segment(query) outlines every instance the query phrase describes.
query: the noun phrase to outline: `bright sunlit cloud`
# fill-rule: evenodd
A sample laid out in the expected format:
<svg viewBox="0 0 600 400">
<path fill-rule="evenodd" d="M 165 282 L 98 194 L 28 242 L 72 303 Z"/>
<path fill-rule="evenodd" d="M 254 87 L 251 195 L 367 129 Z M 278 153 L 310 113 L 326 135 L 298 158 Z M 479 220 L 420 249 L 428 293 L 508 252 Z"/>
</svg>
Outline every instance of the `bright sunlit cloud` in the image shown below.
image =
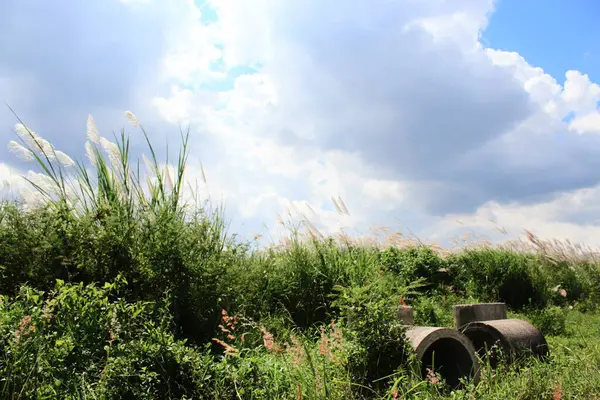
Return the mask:
<svg viewBox="0 0 600 400">
<path fill-rule="evenodd" d="M 523 233 L 524 228 L 547 237 L 565 237 L 590 243 L 600 240 L 599 201 L 600 186 L 600 86 L 574 66 L 564 77 L 547 75 L 544 65 L 531 65 L 524 56 L 510 49 L 489 48 L 482 39 L 498 4 L 477 0 L 413 0 L 368 2 L 233 0 L 192 1 L 127 0 L 47 6 L 32 0 L 8 0 L 0 5 L 0 90 L 4 98 L 34 129 L 75 159 L 84 157 L 85 119 L 91 112 L 106 137 L 124 126 L 123 110 L 133 110 L 162 150 L 179 148 L 180 125 L 191 128 L 189 179 L 198 182 L 203 164 L 207 179 L 206 190 L 213 198 L 225 200 L 232 230 L 251 236 L 276 230 L 278 217 L 289 211 L 307 217 L 325 234 L 343 229 L 366 234 L 372 225 L 385 225 L 441 242 L 466 231 L 488 232 L 495 241 Z M 5 148 L 0 166 L 0 181 L 14 182 L 26 168 Z M 14 140 L 14 115 L 0 111 L 1 140 Z M 331 197 L 345 201 L 349 214 L 337 211 Z M 134 152 L 143 150 L 143 138 L 133 135 Z M 19 23 L 24 17 L 38 29 L 30 30 Z"/>
</svg>

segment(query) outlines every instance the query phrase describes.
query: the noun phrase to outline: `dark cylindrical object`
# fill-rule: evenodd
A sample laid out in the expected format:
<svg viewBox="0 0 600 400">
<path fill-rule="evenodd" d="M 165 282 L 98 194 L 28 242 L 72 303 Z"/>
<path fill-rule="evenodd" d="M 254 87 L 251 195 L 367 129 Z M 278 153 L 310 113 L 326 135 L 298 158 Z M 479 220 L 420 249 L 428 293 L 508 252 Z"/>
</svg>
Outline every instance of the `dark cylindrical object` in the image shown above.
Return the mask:
<svg viewBox="0 0 600 400">
<path fill-rule="evenodd" d="M 527 355 L 532 355 L 539 358 L 544 358 L 549 355 L 549 351 L 547 343 L 542 333 L 530 323 L 526 321 L 518 319 L 500 319 L 502 320 L 481 321 L 469 323 L 462 327 L 461 332 L 472 342 L 473 346 L 482 358 L 486 356 L 486 352 L 493 367 L 498 363 L 496 349 L 500 348 L 504 354 L 508 355 L 513 362 L 516 357 Z"/>
<path fill-rule="evenodd" d="M 440 374 L 450 386 L 455 387 L 460 386 L 460 377 L 470 379 L 477 383 L 480 378 L 479 362 L 474 347 L 465 335 L 456 330 L 446 328 L 417 326 L 409 327 L 405 333 L 421 365 L 421 373 L 423 378 L 427 377 L 429 370 Z"/>
<path fill-rule="evenodd" d="M 507 308 L 505 303 L 481 303 L 477 304 L 461 304 L 452 306 L 455 325 L 458 330 L 468 323 L 478 321 L 499 320 L 507 318 Z"/>
</svg>

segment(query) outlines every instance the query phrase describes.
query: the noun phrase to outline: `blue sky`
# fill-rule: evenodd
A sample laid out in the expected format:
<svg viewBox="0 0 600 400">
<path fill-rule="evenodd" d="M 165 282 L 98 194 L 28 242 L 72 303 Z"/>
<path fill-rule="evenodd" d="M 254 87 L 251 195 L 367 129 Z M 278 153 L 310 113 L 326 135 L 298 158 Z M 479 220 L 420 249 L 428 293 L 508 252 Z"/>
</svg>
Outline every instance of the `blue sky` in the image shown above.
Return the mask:
<svg viewBox="0 0 600 400">
<path fill-rule="evenodd" d="M 91 113 L 103 135 L 110 138 L 124 126 L 131 135 L 135 156 L 145 151 L 143 137 L 125 124 L 124 110 L 133 111 L 148 129 L 159 150 L 178 148 L 179 126 L 191 126 L 191 150 L 188 177 L 193 183 L 201 177 L 200 162 L 207 173 L 208 185 L 200 185 L 201 194 L 225 200 L 232 229 L 248 237 L 278 231 L 278 219 L 310 219 L 322 232 L 331 233 L 344 229 L 368 235 L 371 225 L 388 226 L 442 244 L 462 233 L 474 232 L 498 240 L 519 236 L 526 228 L 541 236 L 600 241 L 600 85 L 598 3 L 590 1 L 444 0 L 400 1 L 352 1 L 288 0 L 281 2 L 252 0 L 107 0 L 100 2 L 53 2 L 52 7 L 40 0 L 5 0 L 0 3 L 0 96 L 37 132 L 74 158 L 84 159 L 85 121 Z M 20 161 L 4 145 L 0 150 L 0 185 L 22 189 L 21 176 L 36 168 Z M 0 109 L 0 142 L 14 139 L 15 118 L 7 110 Z M 340 196 L 350 213 L 337 213 L 331 199 Z M 509 234 L 497 234 L 499 225 Z"/>
<path fill-rule="evenodd" d="M 592 0 L 498 0 L 496 8 L 490 19 L 489 25 L 483 33 L 483 42 L 488 46 L 499 49 L 518 52 L 532 64 L 541 67 L 560 82 L 564 82 L 566 71 L 572 69 L 581 71 L 589 75 L 592 80 L 600 81 L 600 25 L 598 21 L 600 14 L 600 2 Z"/>
</svg>

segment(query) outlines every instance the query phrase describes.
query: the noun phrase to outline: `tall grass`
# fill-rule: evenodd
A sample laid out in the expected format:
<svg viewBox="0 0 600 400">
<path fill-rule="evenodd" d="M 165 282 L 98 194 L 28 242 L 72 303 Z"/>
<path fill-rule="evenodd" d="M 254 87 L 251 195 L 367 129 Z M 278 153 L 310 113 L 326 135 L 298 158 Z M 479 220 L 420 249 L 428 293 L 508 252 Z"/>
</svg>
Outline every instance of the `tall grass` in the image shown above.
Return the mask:
<svg viewBox="0 0 600 400">
<path fill-rule="evenodd" d="M 25 177 L 38 197 L 34 201 L 4 202 L 0 207 L 0 388 L 3 398 L 311 398 L 493 398 L 545 398 L 560 389 L 561 397 L 599 391 L 600 373 L 593 363 L 600 355 L 600 346 L 589 337 L 590 325 L 574 332 L 565 321 L 579 319 L 584 311 L 594 322 L 596 305 L 600 302 L 600 274 L 597 259 L 581 246 L 542 241 L 530 234 L 529 244 L 491 245 L 448 251 L 381 229 L 368 240 L 342 235 L 326 236 L 305 220 L 305 231 L 293 228 L 283 244 L 252 251 L 250 244 L 228 234 L 222 208 L 215 208 L 187 193 L 185 168 L 187 163 L 189 131 L 183 133 L 175 167 L 160 160 L 141 122 L 129 111 L 125 116 L 145 138 L 148 156 L 134 162 L 131 157 L 130 141 L 124 130 L 112 142 L 100 134 L 91 115 L 87 120 L 86 160 L 74 160 L 19 121 L 16 127 L 18 141 L 9 142 L 11 151 L 40 170 Z M 505 301 L 513 312 L 531 320 L 548 334 L 554 356 L 550 364 L 519 365 L 521 369 L 485 370 L 483 383 L 451 393 L 437 378 L 422 379 L 406 346 L 396 311 L 400 304 L 414 305 L 418 324 L 451 326 L 451 304 L 477 301 Z M 580 334 L 593 343 L 588 357 L 573 348 Z M 341 213 L 349 213 L 342 199 L 334 199 L 334 205 Z M 585 370 L 590 379 L 576 377 L 575 367 Z"/>
</svg>

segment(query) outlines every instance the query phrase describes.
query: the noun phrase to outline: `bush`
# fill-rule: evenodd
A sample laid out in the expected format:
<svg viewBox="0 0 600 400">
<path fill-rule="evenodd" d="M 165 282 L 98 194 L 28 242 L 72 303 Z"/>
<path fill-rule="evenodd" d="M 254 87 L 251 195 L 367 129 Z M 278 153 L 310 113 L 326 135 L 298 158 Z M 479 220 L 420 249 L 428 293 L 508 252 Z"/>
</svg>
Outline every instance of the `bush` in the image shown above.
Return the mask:
<svg viewBox="0 0 600 400">
<path fill-rule="evenodd" d="M 353 379 L 364 384 L 374 384 L 377 388 L 388 382 L 379 379 L 388 377 L 408 362 L 410 351 L 402 329 L 396 315 L 397 310 L 401 303 L 400 300 L 409 293 L 411 288 L 402 286 L 392 279 L 380 279 L 362 287 L 339 288 L 339 296 L 334 303 L 340 310 L 346 332 L 354 345 L 348 355 L 350 361 L 349 368 Z"/>
<path fill-rule="evenodd" d="M 302 242 L 296 232 L 292 237 L 289 245 L 281 249 L 268 251 L 261 254 L 253 254 L 240 260 L 229 269 L 226 280 L 228 284 L 224 291 L 229 302 L 235 305 L 246 315 L 258 318 L 273 314 L 284 314 L 290 317 L 296 327 L 307 328 L 323 323 L 327 323 L 336 316 L 338 310 L 332 303 L 337 295 L 334 287 L 339 286 L 360 286 L 382 273 L 376 261 L 376 252 L 366 249 L 358 249 L 347 246 L 338 246 L 332 241 L 313 240 L 306 243 Z"/>
<path fill-rule="evenodd" d="M 407 285 L 422 279 L 424 283 L 423 290 L 435 289 L 444 284 L 449 284 L 452 280 L 452 275 L 445 260 L 442 258 L 429 247 L 417 247 L 405 249 L 400 249 L 392 247 L 382 252 L 380 256 L 381 262 L 386 269 L 400 277 L 401 281 Z"/>
<path fill-rule="evenodd" d="M 567 330 L 566 326 L 567 312 L 562 308 L 555 306 L 551 306 L 540 310 L 533 310 L 528 313 L 528 315 L 531 320 L 532 324 L 540 330 L 542 334 L 556 336 L 565 334 Z"/>
<path fill-rule="evenodd" d="M 504 302 L 513 309 L 521 309 L 527 306 L 544 307 L 548 302 L 548 281 L 543 276 L 539 265 L 533 256 L 504 250 L 482 248 L 484 249 L 468 250 L 453 256 L 450 261 L 455 269 L 461 271 L 457 277 L 458 285 L 462 286 L 469 294 L 486 302 L 494 302 L 499 301 Z"/>
<path fill-rule="evenodd" d="M 177 392 L 192 395 L 202 388 L 211 359 L 175 340 L 170 330 L 170 317 L 164 305 L 147 302 L 126 303 L 120 296 L 126 282 L 119 277 L 114 283 L 107 283 L 101 288 L 95 285 L 67 284 L 59 280 L 56 288 L 45 297 L 43 293 L 23 285 L 15 299 L 3 298 L 0 307 L 0 369 L 2 398 L 12 398 L 18 393 L 28 398 L 37 397 L 67 398 L 75 393 L 94 394 L 120 398 L 120 394 L 135 394 L 134 398 L 168 398 Z"/>
</svg>

